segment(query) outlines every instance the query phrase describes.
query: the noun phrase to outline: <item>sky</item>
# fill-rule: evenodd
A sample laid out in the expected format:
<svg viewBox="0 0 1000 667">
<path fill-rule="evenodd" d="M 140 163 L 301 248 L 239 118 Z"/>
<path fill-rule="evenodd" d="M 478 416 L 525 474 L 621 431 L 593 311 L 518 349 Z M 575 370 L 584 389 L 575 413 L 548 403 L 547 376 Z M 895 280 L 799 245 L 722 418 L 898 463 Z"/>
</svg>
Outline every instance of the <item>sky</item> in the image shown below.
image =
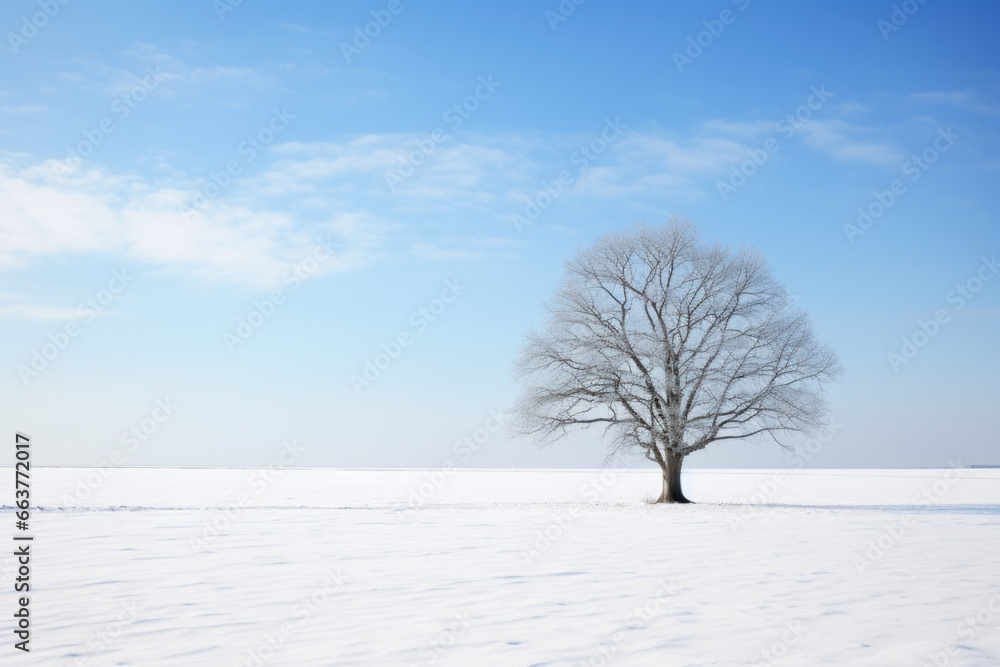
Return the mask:
<svg viewBox="0 0 1000 667">
<path fill-rule="evenodd" d="M 796 456 L 768 443 L 720 443 L 692 456 L 687 465 L 707 467 L 934 467 L 1000 463 L 997 432 L 1000 302 L 998 209 L 1000 56 L 995 46 L 1000 7 L 987 2 L 771 2 L 752 0 L 674 3 L 552 0 L 475 3 L 411 0 L 344 3 L 186 0 L 150 3 L 10 0 L 0 8 L 0 427 L 12 446 L 15 430 L 31 435 L 40 465 L 261 466 L 285 456 L 301 467 L 598 467 L 608 454 L 599 433 L 582 432 L 548 448 L 508 437 L 505 425 L 518 390 L 511 371 L 525 333 L 543 322 L 542 304 L 558 285 L 564 261 L 608 232 L 685 216 L 712 242 L 759 249 L 845 366 L 842 380 L 830 389 L 831 423 Z"/>
</svg>

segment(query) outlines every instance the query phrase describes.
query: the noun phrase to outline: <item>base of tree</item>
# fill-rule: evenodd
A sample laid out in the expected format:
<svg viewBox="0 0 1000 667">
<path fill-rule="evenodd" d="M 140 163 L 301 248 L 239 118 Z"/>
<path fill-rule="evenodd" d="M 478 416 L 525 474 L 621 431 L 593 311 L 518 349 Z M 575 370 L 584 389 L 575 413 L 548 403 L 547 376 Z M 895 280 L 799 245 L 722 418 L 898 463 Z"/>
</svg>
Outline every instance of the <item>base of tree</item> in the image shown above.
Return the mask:
<svg viewBox="0 0 1000 667">
<path fill-rule="evenodd" d="M 688 503 L 692 502 L 683 494 L 681 480 L 681 471 L 685 456 L 668 450 L 663 457 L 659 459 L 662 475 L 662 491 L 656 503 Z"/>
<path fill-rule="evenodd" d="M 685 497 L 677 498 L 665 498 L 661 497 L 656 500 L 655 504 L 690 504 L 694 501 L 691 501 Z"/>
</svg>

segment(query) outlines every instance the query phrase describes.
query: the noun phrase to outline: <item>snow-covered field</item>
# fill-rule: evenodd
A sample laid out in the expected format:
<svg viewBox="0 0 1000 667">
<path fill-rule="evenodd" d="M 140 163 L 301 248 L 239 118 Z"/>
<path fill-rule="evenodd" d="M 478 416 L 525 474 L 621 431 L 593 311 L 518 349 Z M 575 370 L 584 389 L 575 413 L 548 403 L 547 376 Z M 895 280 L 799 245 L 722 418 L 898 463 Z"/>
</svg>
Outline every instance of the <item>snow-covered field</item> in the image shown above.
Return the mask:
<svg viewBox="0 0 1000 667">
<path fill-rule="evenodd" d="M 660 491 L 657 471 L 484 471 L 114 469 L 33 469 L 32 652 L 26 656 L 12 649 L 13 557 L 0 557 L 5 625 L 2 665 L 517 665 L 892 665 L 1000 665 L 1000 469 L 836 471 L 690 471 L 684 481 L 693 506 L 650 506 L 644 501 Z M 5 469 L 0 482 L 8 545 L 13 528 L 13 471 Z"/>
</svg>

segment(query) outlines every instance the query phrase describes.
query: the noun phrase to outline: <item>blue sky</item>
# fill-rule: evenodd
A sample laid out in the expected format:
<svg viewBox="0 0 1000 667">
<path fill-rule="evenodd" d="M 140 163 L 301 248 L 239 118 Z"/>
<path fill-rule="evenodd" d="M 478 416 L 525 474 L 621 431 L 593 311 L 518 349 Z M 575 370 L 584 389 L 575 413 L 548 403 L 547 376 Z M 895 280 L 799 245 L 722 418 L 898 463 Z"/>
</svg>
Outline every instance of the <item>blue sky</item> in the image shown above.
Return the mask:
<svg viewBox="0 0 1000 667">
<path fill-rule="evenodd" d="M 563 260 L 607 231 L 681 215 L 695 220 L 708 240 L 757 246 L 844 361 L 845 378 L 830 392 L 835 426 L 805 464 L 825 468 L 1000 463 L 995 425 L 1000 307 L 998 208 L 1000 59 L 994 44 L 1000 10 L 989 3 L 767 3 L 515 2 L 222 3 L 51 2 L 6 2 L 0 12 L 0 395 L 3 432 L 25 431 L 37 439 L 39 464 L 94 464 L 118 452 L 126 465 L 263 465 L 292 438 L 304 447 L 298 466 L 597 466 L 606 453 L 597 434 L 585 434 L 541 451 L 494 428 L 516 394 L 509 371 L 525 331 L 541 322 L 541 303 L 558 283 Z M 771 444 L 718 445 L 694 456 L 691 466 L 774 466 L 795 464 Z M 360 387 L 367 362 L 386 365 Z M 481 441 L 476 452 L 454 446 L 465 438 Z"/>
</svg>

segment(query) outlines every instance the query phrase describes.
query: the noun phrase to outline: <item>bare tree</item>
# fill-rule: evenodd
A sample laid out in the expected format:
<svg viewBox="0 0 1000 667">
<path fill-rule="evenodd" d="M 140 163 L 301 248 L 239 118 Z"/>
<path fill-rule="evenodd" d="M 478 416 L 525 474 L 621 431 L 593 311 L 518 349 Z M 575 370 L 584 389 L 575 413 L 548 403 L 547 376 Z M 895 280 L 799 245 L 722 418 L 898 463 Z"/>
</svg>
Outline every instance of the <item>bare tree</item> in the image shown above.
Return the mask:
<svg viewBox="0 0 1000 667">
<path fill-rule="evenodd" d="M 675 218 L 663 227 L 638 226 L 627 233 L 609 234 L 568 262 L 563 284 L 547 305 L 548 319 L 542 331 L 529 333 L 516 369 L 525 389 L 517 405 L 516 431 L 551 444 L 575 428 L 601 424 L 612 438 L 612 451 L 638 449 L 661 467 L 663 484 L 658 502 L 689 502 L 681 490 L 680 473 L 685 457 L 718 441 L 768 437 L 784 447 L 788 435 L 817 429 L 826 411 L 823 385 L 840 374 L 839 362 L 831 349 L 815 340 L 807 316 L 793 307 L 785 289 L 776 281 L 762 257 L 753 250 L 730 251 L 703 243 L 691 223 Z"/>
</svg>

